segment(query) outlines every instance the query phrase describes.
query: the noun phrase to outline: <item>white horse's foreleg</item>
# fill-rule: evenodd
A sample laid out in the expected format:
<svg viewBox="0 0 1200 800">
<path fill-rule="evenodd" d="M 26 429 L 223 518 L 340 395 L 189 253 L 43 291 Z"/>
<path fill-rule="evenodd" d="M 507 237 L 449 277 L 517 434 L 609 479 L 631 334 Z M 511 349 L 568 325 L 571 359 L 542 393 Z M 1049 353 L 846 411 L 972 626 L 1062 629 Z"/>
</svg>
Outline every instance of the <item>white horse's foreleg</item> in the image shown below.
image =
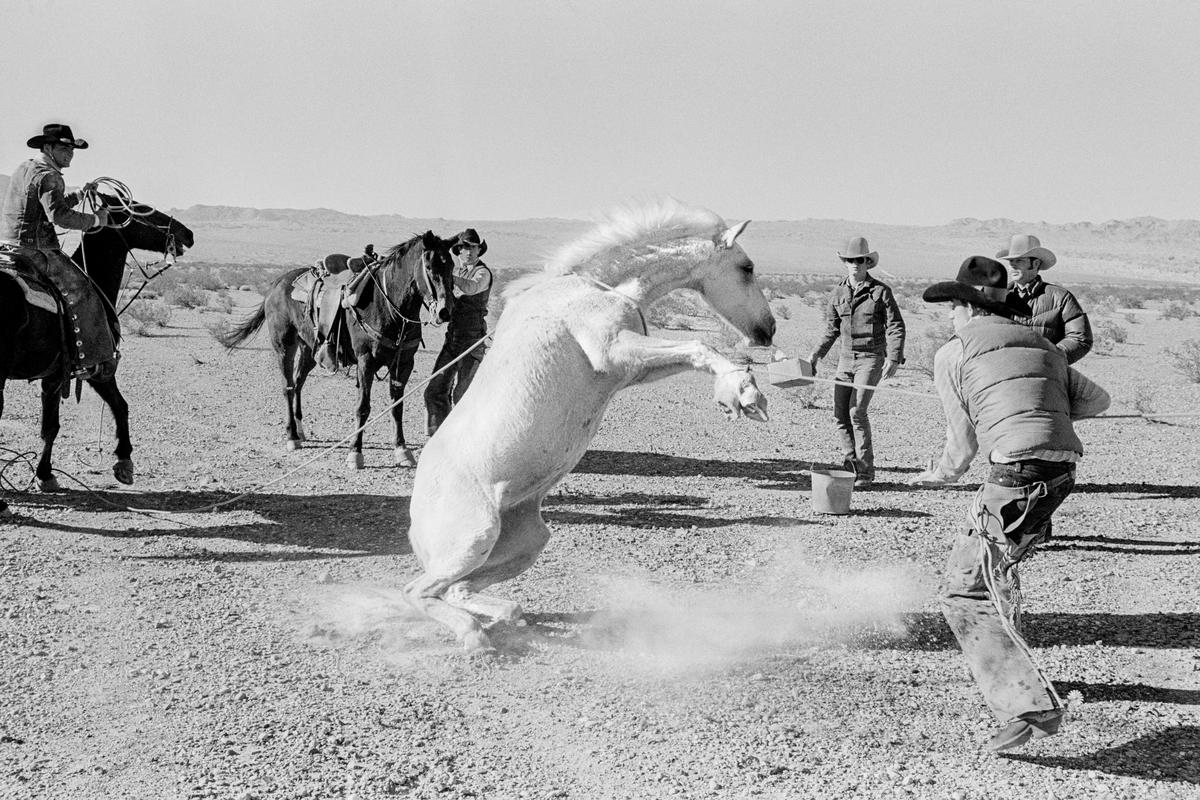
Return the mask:
<svg viewBox="0 0 1200 800">
<path fill-rule="evenodd" d="M 550 533 L 541 516 L 540 509 L 542 499 L 540 496 L 501 512 L 501 533 L 485 564 L 473 572 L 463 581 L 449 588 L 445 594 L 445 600 L 476 615 L 503 622 L 513 622 L 522 616 L 521 606 L 513 601 L 482 595 L 477 592 L 493 584 L 512 579 L 529 569 L 539 556 L 550 538 Z"/>
<path fill-rule="evenodd" d="M 730 361 L 710 346 L 694 340 L 677 341 L 650 337 L 626 329 L 620 331 L 608 349 L 605 359 L 609 362 L 608 366 L 622 368 L 629 372 L 640 376 L 638 382 L 650 382 L 687 370 L 706 371 L 716 375 L 745 370 Z"/>
<path fill-rule="evenodd" d="M 636 377 L 633 382 L 649 382 L 689 369 L 709 372 L 716 376 L 715 399 L 730 419 L 743 414 L 752 419 L 767 421 L 766 400 L 759 390 L 753 376 L 748 370 L 733 363 L 712 348 L 698 341 L 676 341 L 648 337 L 627 329 L 619 332 L 607 353 L 608 366 L 619 368 Z"/>
</svg>

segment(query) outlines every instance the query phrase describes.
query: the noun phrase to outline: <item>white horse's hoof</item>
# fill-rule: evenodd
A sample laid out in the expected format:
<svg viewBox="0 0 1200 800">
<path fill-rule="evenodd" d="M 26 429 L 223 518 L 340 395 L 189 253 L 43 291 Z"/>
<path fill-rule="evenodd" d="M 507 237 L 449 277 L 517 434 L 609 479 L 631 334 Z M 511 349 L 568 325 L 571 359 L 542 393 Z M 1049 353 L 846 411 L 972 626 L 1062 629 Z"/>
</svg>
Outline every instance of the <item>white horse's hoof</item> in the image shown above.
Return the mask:
<svg viewBox="0 0 1200 800">
<path fill-rule="evenodd" d="M 55 493 L 63 491 L 62 487 L 56 477 L 52 476 L 46 480 L 38 479 L 39 490 L 46 493 Z"/>
<path fill-rule="evenodd" d="M 498 651 L 489 638 L 482 630 L 477 631 L 471 631 L 462 638 L 462 644 L 467 655 L 473 658 L 481 658 L 485 659 L 496 656 Z"/>
<path fill-rule="evenodd" d="M 345 462 L 347 467 L 352 469 L 359 470 L 364 468 L 364 458 L 362 452 L 352 452 L 347 457 Z"/>
<path fill-rule="evenodd" d="M 410 449 L 402 446 L 403 447 L 396 447 L 394 453 L 394 465 L 397 467 L 415 467 L 417 462 Z"/>
<path fill-rule="evenodd" d="M 127 485 L 131 485 L 134 481 L 135 472 L 134 465 L 131 459 L 120 459 L 114 465 L 112 469 L 114 477 L 121 483 Z"/>
<path fill-rule="evenodd" d="M 286 442 L 286 449 L 289 451 L 294 451 L 302 449 L 302 439 L 291 439 Z"/>
<path fill-rule="evenodd" d="M 296 436 L 298 441 L 307 441 L 308 438 L 304 429 L 302 422 L 296 419 L 295 426 Z"/>
</svg>

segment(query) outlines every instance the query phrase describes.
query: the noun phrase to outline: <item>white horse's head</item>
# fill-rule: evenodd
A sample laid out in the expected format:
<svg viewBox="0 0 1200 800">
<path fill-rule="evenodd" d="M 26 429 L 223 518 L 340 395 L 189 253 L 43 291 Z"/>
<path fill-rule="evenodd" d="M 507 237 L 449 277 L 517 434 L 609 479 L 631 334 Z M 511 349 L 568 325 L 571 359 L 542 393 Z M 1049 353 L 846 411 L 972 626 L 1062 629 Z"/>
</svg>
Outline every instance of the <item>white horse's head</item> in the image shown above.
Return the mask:
<svg viewBox="0 0 1200 800">
<path fill-rule="evenodd" d="M 747 337 L 755 345 L 763 346 L 771 344 L 776 328 L 776 323 L 763 292 L 755 277 L 753 262 L 736 240 L 750 222 L 744 221 L 738 225 L 722 229 L 713 236 L 713 256 L 698 267 L 690 287 L 700 292 L 711 307 L 724 319 Z"/>
</svg>

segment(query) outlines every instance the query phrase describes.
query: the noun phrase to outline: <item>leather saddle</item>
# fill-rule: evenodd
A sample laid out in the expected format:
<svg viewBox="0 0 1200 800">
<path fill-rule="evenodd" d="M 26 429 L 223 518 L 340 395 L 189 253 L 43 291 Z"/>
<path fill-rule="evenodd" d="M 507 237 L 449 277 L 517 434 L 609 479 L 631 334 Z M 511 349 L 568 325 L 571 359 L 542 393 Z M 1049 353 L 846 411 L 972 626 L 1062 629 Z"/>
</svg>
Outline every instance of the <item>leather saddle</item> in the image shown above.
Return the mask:
<svg viewBox="0 0 1200 800">
<path fill-rule="evenodd" d="M 55 251 L 44 251 L 18 246 L 6 245 L 0 248 L 0 271 L 20 286 L 29 305 L 59 315 L 62 324 L 63 359 L 62 366 L 65 377 L 94 375 L 98 367 L 114 363 L 119 356 L 120 327 L 115 311 L 88 276 L 64 255 Z"/>
</svg>

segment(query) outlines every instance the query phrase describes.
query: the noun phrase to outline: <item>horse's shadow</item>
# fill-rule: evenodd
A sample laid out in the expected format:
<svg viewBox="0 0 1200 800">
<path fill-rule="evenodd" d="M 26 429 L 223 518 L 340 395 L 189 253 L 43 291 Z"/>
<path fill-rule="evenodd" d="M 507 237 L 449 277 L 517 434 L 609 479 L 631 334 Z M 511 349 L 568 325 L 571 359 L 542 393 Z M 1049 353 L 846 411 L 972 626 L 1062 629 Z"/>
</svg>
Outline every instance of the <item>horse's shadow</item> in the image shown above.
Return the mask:
<svg viewBox="0 0 1200 800">
<path fill-rule="evenodd" d="M 703 496 L 625 492 L 617 495 L 604 495 L 567 493 L 546 497 L 543 506 L 559 506 L 574 505 L 611 507 L 603 512 L 560 510 L 547 510 L 544 514 L 547 521 L 554 523 L 579 524 L 608 524 L 631 528 L 714 528 L 737 524 L 754 524 L 768 526 L 792 526 L 809 523 L 810 521 L 789 516 L 769 515 L 736 516 L 732 515 L 710 516 L 685 512 L 694 509 L 703 509 L 711 500 Z"/>
<path fill-rule="evenodd" d="M 112 538 L 133 539 L 168 535 L 201 539 L 221 538 L 279 548 L 260 552 L 189 551 L 169 556 L 143 556 L 147 558 L 260 562 L 407 554 L 412 553 L 405 531 L 409 523 L 407 495 L 344 494 L 310 495 L 251 493 L 245 496 L 226 490 L 174 490 L 170 491 L 126 491 L 83 493 L 8 493 L 6 497 L 14 513 L 5 521 L 28 528 L 55 530 Z M 22 506 L 51 511 L 122 514 L 121 527 L 106 527 L 72 524 L 60 515 L 50 522 L 21 512 Z M 215 509 L 211 507 L 241 497 L 236 501 Z"/>
<path fill-rule="evenodd" d="M 1200 761 L 1195 756 L 1200 750 L 1200 726 L 1180 725 L 1149 734 L 1125 743 L 1081 756 L 1044 756 L 1021 754 L 1007 754 L 1001 757 L 1009 760 L 1062 769 L 1088 771 L 1102 771 L 1109 774 L 1200 785 Z"/>
</svg>

